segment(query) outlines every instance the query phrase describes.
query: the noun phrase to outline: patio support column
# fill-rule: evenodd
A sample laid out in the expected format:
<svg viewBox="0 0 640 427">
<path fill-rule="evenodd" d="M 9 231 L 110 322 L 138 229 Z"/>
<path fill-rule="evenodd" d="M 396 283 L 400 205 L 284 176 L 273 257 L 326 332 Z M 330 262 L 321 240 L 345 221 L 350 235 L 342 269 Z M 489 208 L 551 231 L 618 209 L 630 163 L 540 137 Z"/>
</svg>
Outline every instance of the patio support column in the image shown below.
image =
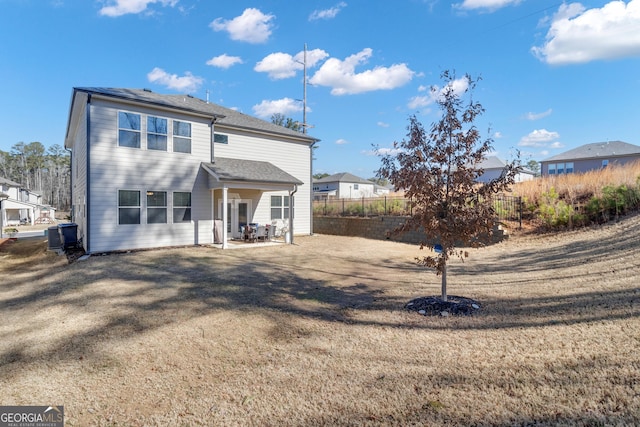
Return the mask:
<svg viewBox="0 0 640 427">
<path fill-rule="evenodd" d="M 226 184 L 222 188 L 222 208 L 223 230 L 223 234 L 222 232 L 223 238 L 222 249 L 228 249 L 227 235 L 228 223 L 229 219 L 227 214 L 228 212 L 227 206 L 228 202 L 228 188 Z"/>
</svg>

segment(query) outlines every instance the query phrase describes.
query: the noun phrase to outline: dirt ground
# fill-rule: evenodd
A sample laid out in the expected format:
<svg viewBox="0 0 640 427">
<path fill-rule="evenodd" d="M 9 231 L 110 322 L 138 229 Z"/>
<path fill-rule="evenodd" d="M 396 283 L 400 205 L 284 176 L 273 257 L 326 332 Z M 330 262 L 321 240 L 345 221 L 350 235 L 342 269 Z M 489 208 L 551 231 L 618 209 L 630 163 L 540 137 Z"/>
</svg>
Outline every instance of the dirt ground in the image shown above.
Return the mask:
<svg viewBox="0 0 640 427">
<path fill-rule="evenodd" d="M 514 234 L 504 243 L 473 251 L 465 262 L 452 261 L 448 272 L 449 294 L 472 298 L 482 305 L 474 316 L 428 317 L 402 308 L 412 298 L 440 294 L 440 278 L 414 263 L 421 252 L 416 245 L 325 235 L 297 237 L 294 245 L 259 246 L 224 251 L 208 247 L 176 248 L 95 256 L 69 264 L 66 258 L 46 251 L 46 242 L 38 239 L 5 244 L 0 247 L 0 405 L 64 405 L 66 426 L 149 426 L 472 425 L 640 425 L 640 215 L 603 226 L 549 235 Z"/>
</svg>

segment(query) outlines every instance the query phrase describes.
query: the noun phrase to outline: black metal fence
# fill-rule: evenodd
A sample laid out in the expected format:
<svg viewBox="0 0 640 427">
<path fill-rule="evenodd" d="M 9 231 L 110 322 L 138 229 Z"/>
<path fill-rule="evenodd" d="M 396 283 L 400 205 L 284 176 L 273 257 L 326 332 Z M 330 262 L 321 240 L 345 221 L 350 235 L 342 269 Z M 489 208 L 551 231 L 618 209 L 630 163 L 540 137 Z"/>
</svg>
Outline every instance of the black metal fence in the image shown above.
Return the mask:
<svg viewBox="0 0 640 427">
<path fill-rule="evenodd" d="M 314 201 L 313 208 L 314 215 L 331 216 L 359 216 L 363 217 L 378 216 L 408 216 L 412 215 L 412 205 L 409 199 L 398 197 L 387 196 L 383 197 L 354 199 L 332 199 L 328 200 Z M 499 221 L 518 221 L 521 226 L 523 208 L 521 197 L 499 194 L 494 197 L 494 208 Z"/>
</svg>

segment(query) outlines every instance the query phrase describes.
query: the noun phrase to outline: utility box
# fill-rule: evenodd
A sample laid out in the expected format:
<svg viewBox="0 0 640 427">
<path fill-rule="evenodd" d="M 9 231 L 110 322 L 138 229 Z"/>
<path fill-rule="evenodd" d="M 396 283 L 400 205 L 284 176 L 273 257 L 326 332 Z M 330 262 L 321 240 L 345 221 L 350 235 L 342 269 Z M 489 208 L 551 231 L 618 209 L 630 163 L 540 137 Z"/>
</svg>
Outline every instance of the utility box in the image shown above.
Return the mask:
<svg viewBox="0 0 640 427">
<path fill-rule="evenodd" d="M 52 226 L 47 229 L 48 245 L 48 250 L 56 250 L 62 248 L 62 243 L 59 232 L 57 226 Z"/>
<path fill-rule="evenodd" d="M 71 247 L 75 247 L 77 243 L 77 224 L 73 223 L 67 223 L 58 225 L 59 236 L 62 243 L 62 249 L 65 250 Z"/>
</svg>

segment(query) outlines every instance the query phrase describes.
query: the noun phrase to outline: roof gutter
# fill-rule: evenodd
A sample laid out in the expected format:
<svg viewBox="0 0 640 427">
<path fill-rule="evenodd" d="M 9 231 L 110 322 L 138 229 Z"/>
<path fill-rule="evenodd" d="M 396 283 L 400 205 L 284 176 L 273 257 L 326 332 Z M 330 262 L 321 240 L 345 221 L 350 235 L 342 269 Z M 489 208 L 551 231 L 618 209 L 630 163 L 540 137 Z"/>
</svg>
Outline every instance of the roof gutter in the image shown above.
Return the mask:
<svg viewBox="0 0 640 427">
<path fill-rule="evenodd" d="M 293 246 L 294 240 L 294 227 L 293 218 L 294 218 L 293 214 L 294 208 L 293 210 L 294 204 L 294 195 L 298 190 L 298 186 L 296 183 L 293 190 L 289 192 L 289 224 L 290 242 Z"/>
</svg>

